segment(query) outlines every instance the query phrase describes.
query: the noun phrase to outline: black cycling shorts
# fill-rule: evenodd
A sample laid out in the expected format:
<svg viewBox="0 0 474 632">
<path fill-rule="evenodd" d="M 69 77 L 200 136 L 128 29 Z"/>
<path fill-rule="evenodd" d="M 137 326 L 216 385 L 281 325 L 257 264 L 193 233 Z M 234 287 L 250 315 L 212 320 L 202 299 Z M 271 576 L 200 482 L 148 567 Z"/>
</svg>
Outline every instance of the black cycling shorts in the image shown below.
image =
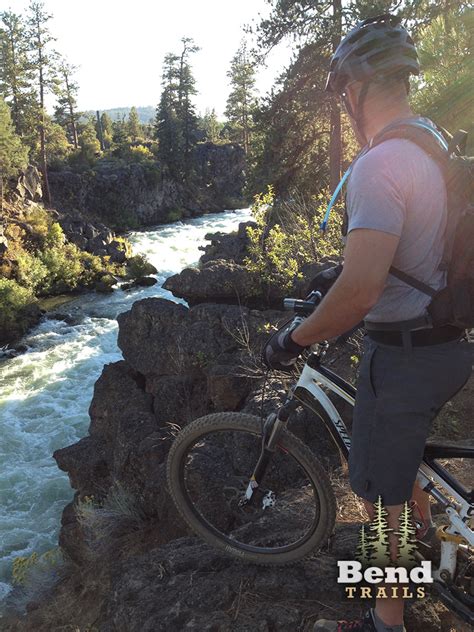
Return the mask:
<svg viewBox="0 0 474 632">
<path fill-rule="evenodd" d="M 455 341 L 429 346 L 415 347 L 411 350 L 377 343 L 366 337 L 364 355 L 361 361 L 352 429 L 353 438 L 349 458 L 350 485 L 357 495 L 371 502 L 381 496 L 384 505 L 397 505 L 409 500 L 433 420 L 443 405 L 459 391 L 469 378 L 472 366 L 472 356 L 470 345 L 465 341 Z"/>
</svg>

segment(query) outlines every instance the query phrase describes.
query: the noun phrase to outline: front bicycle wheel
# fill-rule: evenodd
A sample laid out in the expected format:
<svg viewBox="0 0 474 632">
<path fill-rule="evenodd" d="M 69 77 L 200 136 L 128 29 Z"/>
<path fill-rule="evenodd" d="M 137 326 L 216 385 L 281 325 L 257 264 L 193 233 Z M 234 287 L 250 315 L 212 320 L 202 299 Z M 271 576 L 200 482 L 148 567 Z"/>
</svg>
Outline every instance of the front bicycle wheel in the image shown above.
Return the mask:
<svg viewBox="0 0 474 632">
<path fill-rule="evenodd" d="M 197 419 L 182 430 L 175 440 L 169 454 L 167 473 L 169 490 L 178 510 L 191 529 L 212 545 L 242 560 L 262 564 L 285 564 L 295 562 L 307 556 L 326 543 L 334 528 L 336 502 L 329 479 L 323 467 L 308 447 L 284 428 L 280 436 L 277 449 L 271 460 L 261 484 L 255 491 L 251 503 L 245 504 L 245 493 L 262 448 L 261 424 L 258 417 L 240 413 L 216 413 Z"/>
</svg>

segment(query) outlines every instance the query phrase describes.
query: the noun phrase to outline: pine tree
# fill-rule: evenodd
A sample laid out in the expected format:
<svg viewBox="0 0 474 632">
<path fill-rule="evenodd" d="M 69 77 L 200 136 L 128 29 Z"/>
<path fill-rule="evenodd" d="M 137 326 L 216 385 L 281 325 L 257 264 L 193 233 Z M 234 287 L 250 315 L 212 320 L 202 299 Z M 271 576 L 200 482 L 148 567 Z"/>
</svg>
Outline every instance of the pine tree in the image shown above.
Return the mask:
<svg viewBox="0 0 474 632">
<path fill-rule="evenodd" d="M 173 177 L 178 178 L 182 175 L 182 163 L 183 145 L 182 130 L 179 117 L 180 113 L 179 64 L 179 57 L 173 54 L 168 54 L 165 58 L 163 67 L 162 84 L 163 89 L 157 111 L 155 122 L 155 131 L 159 146 L 158 154 L 160 159 L 167 167 Z"/>
<path fill-rule="evenodd" d="M 142 137 L 142 126 L 137 112 L 136 107 L 133 106 L 130 111 L 128 118 L 127 126 L 128 130 L 128 134 L 133 142 L 136 142 L 137 138 Z"/>
<path fill-rule="evenodd" d="M 55 110 L 55 120 L 65 128 L 72 143 L 76 150 L 78 147 L 78 140 L 77 121 L 78 117 L 77 110 L 77 101 L 78 85 L 73 81 L 73 76 L 78 67 L 68 64 L 65 60 L 61 60 L 58 66 L 58 81 L 55 88 L 55 92 L 57 97 L 57 104 Z"/>
<path fill-rule="evenodd" d="M 474 30 L 474 11 L 459 2 L 449 8 L 427 26 L 421 30 L 418 51 L 423 71 L 423 79 L 413 92 L 412 99 L 415 111 L 421 112 L 452 132 L 462 128 L 469 133 L 468 139 L 469 145 L 467 153 L 471 156 L 474 150 L 474 122 L 472 114 L 473 94 L 472 87 L 472 79 L 474 72 L 472 37 Z"/>
<path fill-rule="evenodd" d="M 96 158 L 96 156 L 100 151 L 100 144 L 97 136 L 94 119 L 91 117 L 83 127 L 79 136 L 79 143 L 81 150 L 81 157 L 83 161 L 89 164 L 93 164 Z"/>
<path fill-rule="evenodd" d="M 215 143 L 219 141 L 220 137 L 220 133 L 223 127 L 223 125 L 219 122 L 216 114 L 215 109 L 206 109 L 204 116 L 200 119 L 199 124 L 200 129 L 201 129 L 205 139 L 207 141 Z"/>
<path fill-rule="evenodd" d="M 409 569 L 415 566 L 416 562 L 415 554 L 417 550 L 416 529 L 412 519 L 412 511 L 407 502 L 405 502 L 403 509 L 399 517 L 399 528 L 396 534 L 398 537 L 398 549 L 397 564 L 406 568 Z"/>
<path fill-rule="evenodd" d="M 100 117 L 102 131 L 103 141 L 106 149 L 110 148 L 113 138 L 113 124 L 112 120 L 109 115 L 104 111 Z M 97 126 L 96 131 L 98 135 Z"/>
<path fill-rule="evenodd" d="M 125 115 L 113 121 L 112 126 L 113 131 L 112 140 L 114 147 L 114 151 L 117 155 L 121 155 L 124 150 L 129 147 L 129 140 L 127 124 L 125 120 Z"/>
<path fill-rule="evenodd" d="M 26 166 L 28 157 L 28 153 L 27 148 L 22 145 L 21 140 L 15 131 L 13 124 L 9 106 L 5 103 L 4 99 L 0 96 L 0 179 L 4 184 L 8 178 L 16 176 L 20 170 Z"/>
<path fill-rule="evenodd" d="M 184 175 L 186 179 L 189 177 L 190 169 L 190 155 L 197 138 L 197 118 L 194 106 L 192 102 L 192 98 L 197 92 L 194 79 L 189 61 L 190 55 L 200 50 L 191 38 L 182 38 L 183 47 L 180 58 L 178 81 L 178 118 L 181 128 L 181 134 L 183 141 L 183 161 Z"/>
<path fill-rule="evenodd" d="M 388 526 L 387 518 L 388 516 L 386 509 L 383 505 L 380 495 L 374 505 L 374 518 L 369 526 L 369 534 L 367 539 L 369 544 L 372 549 L 369 559 L 370 564 L 378 567 L 383 568 L 391 564 L 389 533 L 393 532 Z"/>
<path fill-rule="evenodd" d="M 32 139 L 36 132 L 37 103 L 34 90 L 32 86 L 33 80 L 33 69 L 28 58 L 29 44 L 26 26 L 22 17 L 10 11 L 5 11 L 0 14 L 1 23 L 0 32 L 1 58 L 2 62 L 0 66 L 0 92 L 11 107 L 11 116 L 16 131 L 28 144 L 32 145 Z"/>
<path fill-rule="evenodd" d="M 35 73 L 38 93 L 39 112 L 40 116 L 38 129 L 40 140 L 40 161 L 44 184 L 44 197 L 47 204 L 51 203 L 51 198 L 48 179 L 45 130 L 45 92 L 52 90 L 55 84 L 54 69 L 54 59 L 55 53 L 51 49 L 51 43 L 55 40 L 48 29 L 48 23 L 52 16 L 46 12 L 44 2 L 31 0 L 28 10 L 28 20 L 30 43 L 32 58 L 32 66 Z"/>
<path fill-rule="evenodd" d="M 253 118 L 256 108 L 255 85 L 255 66 L 249 61 L 249 56 L 245 42 L 242 42 L 241 46 L 232 60 L 230 69 L 227 75 L 230 79 L 231 83 L 231 91 L 227 100 L 227 105 L 225 113 L 229 121 L 230 136 L 231 140 L 240 143 L 247 155 L 249 151 L 254 123 Z"/>
<path fill-rule="evenodd" d="M 278 193 L 288 193 L 288 186 L 303 188 L 308 184 L 304 180 L 307 165 L 312 166 L 314 156 L 318 163 L 318 173 L 311 175 L 319 190 L 327 182 L 333 191 L 339 180 L 341 168 L 341 145 L 347 134 L 347 118 L 341 118 L 338 100 L 323 91 L 331 57 L 342 36 L 360 20 L 383 13 L 394 5 L 386 0 L 348 2 L 343 5 L 341 0 L 330 0 L 326 3 L 309 0 L 267 0 L 272 9 L 270 15 L 260 20 L 255 33 L 261 60 L 281 42 L 290 40 L 296 42 L 296 60 L 292 60 L 290 68 L 282 74 L 282 89 L 271 94 L 265 106 L 262 132 L 265 136 L 264 155 L 260 156 L 261 181 L 274 184 L 275 180 L 267 178 L 275 172 L 279 182 L 276 188 Z M 407 0 L 397 6 L 397 12 L 410 26 L 411 35 L 415 37 L 437 15 L 445 13 L 448 5 L 465 9 L 469 4 L 463 0 L 440 2 L 421 2 L 417 0 Z M 280 165 L 284 162 L 288 163 L 284 171 Z M 451 108 L 451 99 L 446 104 Z"/>
</svg>

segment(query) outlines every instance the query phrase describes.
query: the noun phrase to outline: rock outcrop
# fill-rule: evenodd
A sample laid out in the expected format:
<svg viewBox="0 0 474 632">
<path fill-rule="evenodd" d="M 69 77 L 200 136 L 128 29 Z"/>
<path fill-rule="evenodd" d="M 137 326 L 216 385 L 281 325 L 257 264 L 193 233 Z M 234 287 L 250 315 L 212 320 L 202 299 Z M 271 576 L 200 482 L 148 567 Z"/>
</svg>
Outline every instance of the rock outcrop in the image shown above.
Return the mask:
<svg viewBox="0 0 474 632">
<path fill-rule="evenodd" d="M 125 164 L 115 161 L 101 161 L 90 171 L 79 173 L 71 170 L 51 171 L 49 178 L 54 205 L 60 210 L 70 213 L 86 213 L 91 217 L 99 218 L 116 229 L 124 230 L 140 226 L 164 223 L 187 217 L 236 208 L 244 207 L 243 190 L 245 179 L 245 157 L 241 147 L 232 144 L 222 145 L 204 143 L 196 146 L 192 158 L 193 176 L 187 185 L 172 179 L 157 163 L 144 164 L 140 163 Z"/>
<path fill-rule="evenodd" d="M 304 265 L 289 290 L 276 283 L 272 283 L 262 280 L 261 275 L 246 265 L 249 244 L 248 229 L 255 226 L 254 222 L 239 223 L 238 231 L 228 234 L 218 233 L 205 235 L 211 243 L 201 248 L 204 252 L 199 261 L 198 266 L 186 268 L 179 273 L 168 278 L 162 286 L 178 298 L 184 298 L 190 306 L 210 301 L 255 307 L 280 309 L 286 296 L 305 298 L 308 293 L 308 285 L 318 272 L 337 263 L 325 257 L 319 262 Z"/>
<path fill-rule="evenodd" d="M 257 274 L 250 272 L 242 265 L 230 261 L 219 260 L 206 263 L 201 268 L 193 267 L 184 269 L 181 273 L 174 275 L 166 280 L 163 287 L 179 298 L 184 298 L 190 305 L 194 305 L 211 300 L 215 300 L 221 303 L 230 303 L 248 305 L 254 305 L 261 304 L 261 298 L 262 290 L 260 280 Z"/>
<path fill-rule="evenodd" d="M 308 444 L 337 482 L 338 495 L 343 496 L 334 536 L 317 556 L 285 569 L 245 565 L 218 552 L 190 534 L 171 501 L 166 482 L 166 458 L 176 432 L 196 417 L 215 411 L 240 411 L 265 416 L 275 410 L 289 387 L 277 376 L 270 376 L 265 390 L 259 353 L 270 332 L 288 318 L 287 312 L 265 309 L 266 298 L 258 309 L 226 302 L 233 292 L 221 289 L 226 271 L 235 270 L 234 281 L 246 272 L 235 237 L 224 239 L 218 236 L 212 246 L 223 255 L 175 278 L 192 307 L 156 297 L 135 302 L 130 311 L 120 314 L 118 343 L 124 359 L 105 366 L 94 388 L 88 435 L 73 445 L 54 452 L 59 468 L 67 472 L 77 496 L 64 510 L 59 542 L 67 562 L 59 573 L 60 579 L 49 592 L 40 592 L 28 606 L 26 616 L 6 624 L 6 632 L 46 632 L 71 626 L 108 632 L 178 632 L 186 630 L 217 632 L 310 632 L 315 619 L 360 615 L 361 603 L 341 599 L 336 580 L 337 560 L 353 558 L 358 532 L 359 513 L 350 521 L 345 503 L 355 502 L 340 477 L 339 454 L 318 416 L 300 409 L 291 420 L 291 431 Z M 406 618 L 409 629 L 431 632 L 446 632 L 453 627 L 453 617 L 427 599 L 411 605 Z M 347 379 L 354 378 L 355 369 L 351 360 L 357 341 L 350 345 L 335 345 L 327 364 Z M 198 302 L 201 298 L 210 299 L 213 291 L 222 303 Z M 313 267 L 307 269 L 308 278 L 320 270 Z M 233 254 L 226 255 L 225 241 Z"/>
<path fill-rule="evenodd" d="M 262 377 L 255 357 L 267 335 L 266 323 L 277 325 L 285 315 L 277 312 L 252 310 L 232 305 L 201 304 L 191 308 L 162 299 L 152 298 L 136 302 L 130 311 L 119 316 L 119 344 L 125 359 L 106 366 L 96 384 L 90 410 L 91 422 L 88 435 L 72 446 L 58 450 L 54 455 L 60 468 L 68 472 L 72 486 L 77 490 L 76 499 L 64 510 L 59 541 L 67 561 L 60 573 L 61 579 L 49 593 L 41 593 L 28 607 L 27 616 L 5 624 L 6 632 L 46 632 L 73 624 L 82 630 L 94 627 L 102 632 L 164 632 L 185 630 L 227 632 L 281 632 L 310 631 L 316 618 L 358 615 L 362 605 L 342 600 L 336 583 L 337 559 L 352 559 L 357 539 L 358 525 L 340 521 L 331 542 L 314 558 L 284 569 L 248 566 L 221 554 L 190 534 L 177 513 L 166 488 L 166 457 L 178 426 L 210 411 L 237 410 L 260 414 Z M 292 429 L 317 453 L 328 469 L 338 468 L 339 453 L 316 417 L 302 410 L 292 422 Z M 406 621 L 412 629 L 436 632 L 448 630 L 453 620 L 428 600 L 410 607 Z M 286 389 L 274 378 L 263 408 L 265 415 L 275 408 Z M 335 351 L 346 368 L 353 349 L 342 347 Z"/>
<path fill-rule="evenodd" d="M 29 200 L 37 202 L 42 199 L 42 192 L 41 175 L 37 168 L 31 165 L 28 165 L 24 172 L 20 176 L 16 185 L 15 192 L 18 197 L 23 200 Z"/>
<path fill-rule="evenodd" d="M 81 249 L 99 256 L 109 256 L 112 263 L 124 263 L 131 254 L 131 249 L 125 247 L 124 241 L 118 241 L 114 232 L 109 228 L 100 222 L 92 222 L 76 217 L 71 217 L 63 214 L 59 221 L 64 232 L 69 241 L 75 244 Z"/>
<path fill-rule="evenodd" d="M 205 239 L 211 243 L 199 247 L 204 253 L 200 259 L 200 263 L 203 264 L 211 261 L 222 260 L 228 260 L 238 264 L 243 264 L 245 259 L 248 255 L 248 249 L 249 241 L 247 229 L 256 227 L 256 223 L 252 221 L 240 223 L 237 232 L 225 233 L 220 232 L 206 234 Z"/>
</svg>

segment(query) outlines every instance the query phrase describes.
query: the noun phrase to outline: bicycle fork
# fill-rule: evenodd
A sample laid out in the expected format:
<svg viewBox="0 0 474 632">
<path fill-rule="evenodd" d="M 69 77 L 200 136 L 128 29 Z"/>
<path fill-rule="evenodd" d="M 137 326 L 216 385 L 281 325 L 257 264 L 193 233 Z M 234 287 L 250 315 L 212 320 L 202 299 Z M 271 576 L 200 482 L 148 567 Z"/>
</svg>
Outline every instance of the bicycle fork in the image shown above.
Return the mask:
<svg viewBox="0 0 474 632">
<path fill-rule="evenodd" d="M 240 502 L 241 506 L 252 503 L 255 498 L 255 493 L 260 487 L 272 458 L 279 446 L 278 441 L 282 431 L 286 426 L 291 413 L 295 411 L 299 406 L 299 402 L 294 399 L 290 395 L 279 409 L 277 414 L 271 413 L 267 418 L 264 425 L 262 436 L 262 450 L 259 458 L 251 477 L 244 496 Z M 270 505 L 270 499 L 266 502 Z M 264 508 L 266 506 L 264 497 Z"/>
</svg>

